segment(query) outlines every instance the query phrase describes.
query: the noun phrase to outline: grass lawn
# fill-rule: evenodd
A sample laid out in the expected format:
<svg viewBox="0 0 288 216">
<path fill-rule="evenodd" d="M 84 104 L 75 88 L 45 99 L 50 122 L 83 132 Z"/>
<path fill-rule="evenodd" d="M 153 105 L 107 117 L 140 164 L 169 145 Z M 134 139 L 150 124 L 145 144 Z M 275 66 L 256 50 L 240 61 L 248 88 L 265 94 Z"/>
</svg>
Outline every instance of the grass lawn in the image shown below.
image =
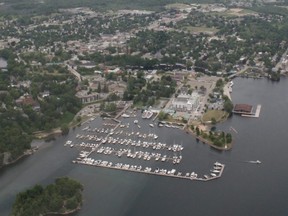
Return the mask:
<svg viewBox="0 0 288 216">
<path fill-rule="evenodd" d="M 74 116 L 75 115 L 69 112 L 65 112 L 61 119 L 59 120 L 60 122 L 60 126 L 64 124 L 68 124 L 73 120 Z"/>
<path fill-rule="evenodd" d="M 227 117 L 228 114 L 224 111 L 216 110 L 209 110 L 203 115 L 202 119 L 204 122 L 209 121 L 211 121 L 212 118 L 215 118 L 217 122 L 222 120 L 222 119 Z"/>
<path fill-rule="evenodd" d="M 189 7 L 189 5 L 180 3 L 172 3 L 174 4 L 169 4 L 164 7 L 167 9 L 187 9 L 185 8 Z"/>
</svg>

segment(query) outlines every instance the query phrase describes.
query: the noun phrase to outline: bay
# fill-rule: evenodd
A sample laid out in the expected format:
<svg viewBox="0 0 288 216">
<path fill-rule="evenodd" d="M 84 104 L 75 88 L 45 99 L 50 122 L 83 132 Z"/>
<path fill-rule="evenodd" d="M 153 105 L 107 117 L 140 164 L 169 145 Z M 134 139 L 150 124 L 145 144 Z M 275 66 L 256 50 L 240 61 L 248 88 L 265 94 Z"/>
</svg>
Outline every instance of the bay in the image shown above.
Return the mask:
<svg viewBox="0 0 288 216">
<path fill-rule="evenodd" d="M 68 176 L 79 180 L 84 186 L 84 204 L 82 209 L 74 215 L 109 216 L 184 215 L 231 215 L 235 216 L 252 215 L 268 216 L 272 215 L 283 216 L 288 214 L 288 210 L 286 206 L 288 186 L 286 182 L 288 175 L 286 168 L 288 147 L 287 143 L 288 135 L 286 127 L 288 98 L 286 94 L 288 87 L 288 79 L 282 78 L 278 84 L 265 79 L 258 80 L 238 78 L 234 80 L 232 98 L 234 103 L 246 103 L 254 105 L 262 104 L 260 118 L 246 118 L 235 115 L 216 127 L 233 133 L 234 142 L 232 150 L 224 152 L 216 151 L 180 130 L 169 128 L 149 128 L 150 121 L 139 119 L 139 123 L 146 132 L 153 130 L 159 135 L 159 141 L 173 144 L 174 142 L 184 144 L 183 159 L 180 165 L 176 165 L 152 161 L 145 162 L 138 160 L 134 163 L 142 163 L 148 166 L 174 168 L 184 173 L 194 171 L 202 175 L 209 172 L 214 162 L 218 161 L 226 165 L 223 176 L 215 181 L 201 182 L 147 175 L 80 165 L 71 163 L 77 156 L 79 150 L 75 148 L 64 147 L 63 144 L 68 140 L 75 140 L 76 134 L 81 133 L 84 126 L 71 130 L 68 136 L 58 138 L 54 141 L 49 143 L 41 143 L 41 147 L 37 153 L 16 164 L 1 170 L 0 175 L 0 215 L 9 215 L 14 200 L 17 193 L 30 187 L 37 183 L 46 185 L 53 182 L 56 177 Z M 94 127 L 100 127 L 102 119 L 97 119 L 90 124 Z M 137 131 L 132 119 L 125 119 L 124 121 Z M 252 160 L 261 160 L 261 164 L 246 163 Z M 101 159 L 106 157 L 96 154 L 92 156 Z M 133 159 L 121 159 L 126 162 L 133 163 Z M 229 130 L 231 126 L 236 129 L 237 133 Z"/>
</svg>

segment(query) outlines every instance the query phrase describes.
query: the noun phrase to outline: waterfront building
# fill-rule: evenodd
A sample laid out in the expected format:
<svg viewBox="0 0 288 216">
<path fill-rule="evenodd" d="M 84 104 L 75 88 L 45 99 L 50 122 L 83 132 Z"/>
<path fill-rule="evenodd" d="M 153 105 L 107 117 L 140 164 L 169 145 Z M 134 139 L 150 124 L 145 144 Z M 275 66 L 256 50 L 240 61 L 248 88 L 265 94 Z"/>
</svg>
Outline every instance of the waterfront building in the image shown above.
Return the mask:
<svg viewBox="0 0 288 216">
<path fill-rule="evenodd" d="M 250 114 L 252 112 L 253 106 L 248 104 L 236 104 L 234 107 L 234 108 L 233 112 L 239 114 Z"/>
</svg>

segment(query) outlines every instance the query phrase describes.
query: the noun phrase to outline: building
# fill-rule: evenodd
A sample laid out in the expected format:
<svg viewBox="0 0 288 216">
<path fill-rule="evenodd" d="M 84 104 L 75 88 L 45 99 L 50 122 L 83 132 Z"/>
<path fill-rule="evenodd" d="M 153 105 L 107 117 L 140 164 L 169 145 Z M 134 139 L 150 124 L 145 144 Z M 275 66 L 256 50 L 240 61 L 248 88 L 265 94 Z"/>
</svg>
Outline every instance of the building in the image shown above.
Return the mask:
<svg viewBox="0 0 288 216">
<path fill-rule="evenodd" d="M 40 104 L 36 101 L 35 101 L 31 95 L 27 94 L 26 94 L 22 96 L 15 101 L 17 105 L 22 106 L 31 106 L 34 111 L 40 111 Z"/>
<path fill-rule="evenodd" d="M 80 99 L 82 104 L 94 102 L 100 99 L 101 99 L 100 95 L 99 93 L 95 93 L 87 94 L 89 93 L 85 90 L 84 90 L 77 92 L 76 97 Z"/>
<path fill-rule="evenodd" d="M 180 94 L 177 98 L 173 99 L 172 104 L 172 108 L 176 110 L 177 111 L 191 111 L 196 110 L 199 104 L 199 94 L 195 92 L 194 91 L 191 95 L 187 94 Z"/>
<path fill-rule="evenodd" d="M 244 104 L 236 104 L 234 107 L 234 108 L 233 112 L 237 114 L 251 114 L 252 112 L 253 107 L 252 105 Z"/>
</svg>

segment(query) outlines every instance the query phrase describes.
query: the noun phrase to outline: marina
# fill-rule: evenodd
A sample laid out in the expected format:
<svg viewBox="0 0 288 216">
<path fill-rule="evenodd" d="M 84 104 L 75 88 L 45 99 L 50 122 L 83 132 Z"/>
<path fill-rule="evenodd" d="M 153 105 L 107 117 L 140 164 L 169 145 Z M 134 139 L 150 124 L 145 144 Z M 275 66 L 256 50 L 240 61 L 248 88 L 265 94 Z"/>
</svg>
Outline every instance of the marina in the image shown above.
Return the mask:
<svg viewBox="0 0 288 216">
<path fill-rule="evenodd" d="M 97 167 L 113 169 L 167 177 L 203 181 L 213 180 L 221 177 L 224 170 L 225 165 L 218 162 L 214 163 L 213 169 L 200 176 L 194 171 L 178 171 L 176 166 L 181 163 L 183 158 L 182 153 L 184 149 L 183 145 L 175 142 L 163 142 L 156 132 L 154 125 L 149 119 L 152 117 L 153 113 L 145 110 L 141 115 L 143 120 L 137 119 L 137 113 L 125 110 L 121 115 L 120 119 L 104 118 L 102 120 L 93 118 L 86 123 L 90 125 L 85 126 L 81 129 L 82 133 L 77 133 L 75 137 L 74 141 L 68 140 L 65 142 L 64 146 L 72 148 L 76 148 L 80 151 L 78 157 L 72 161 L 75 164 L 87 165 Z M 182 129 L 183 124 L 173 124 L 166 122 L 158 122 L 158 128 L 168 128 L 164 130 Z M 101 127 L 95 127 L 90 124 L 97 120 L 102 122 Z M 153 164 L 144 164 L 150 161 L 159 165 L 153 168 Z M 96 156 L 102 155 L 101 159 Z M 123 158 L 127 158 L 124 163 Z M 168 165 L 173 163 L 172 167 Z M 168 164 L 165 166 L 161 165 Z M 133 118 L 131 123 L 131 118 Z M 142 125 L 144 129 L 140 126 Z"/>
</svg>

